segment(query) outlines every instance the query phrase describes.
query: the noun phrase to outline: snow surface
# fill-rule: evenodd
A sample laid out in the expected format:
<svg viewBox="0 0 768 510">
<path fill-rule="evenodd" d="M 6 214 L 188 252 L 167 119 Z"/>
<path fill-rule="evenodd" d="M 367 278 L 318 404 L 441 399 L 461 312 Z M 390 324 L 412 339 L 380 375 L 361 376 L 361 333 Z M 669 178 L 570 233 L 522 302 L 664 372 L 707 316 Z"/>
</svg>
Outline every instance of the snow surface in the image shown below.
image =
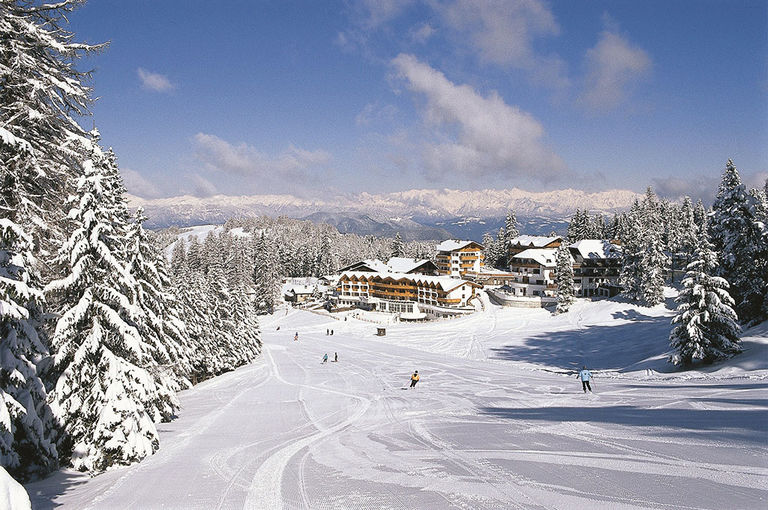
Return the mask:
<svg viewBox="0 0 768 510">
<path fill-rule="evenodd" d="M 678 371 L 665 361 L 672 312 L 670 295 L 665 305 L 645 309 L 617 300 L 575 302 L 569 313 L 553 316 L 546 310 L 502 308 L 483 300 L 484 311 L 456 319 L 414 324 L 387 324 L 385 337 L 376 337 L 376 323 L 295 309 L 282 309 L 262 319 L 264 355 L 254 363 L 180 393 L 183 408 L 177 421 L 159 425 L 161 449 L 141 463 L 93 477 L 65 470 L 27 486 L 34 508 L 224 508 L 483 509 L 498 508 L 615 509 L 642 508 L 765 508 L 768 501 L 768 323 L 744 333 L 745 352 L 729 362 L 691 371 Z M 594 394 L 583 394 L 575 371 L 586 364 L 594 375 Z M 412 370 L 419 370 L 422 379 L 414 390 L 405 389 Z M 332 360 L 336 351 L 340 362 L 320 362 L 325 352 Z"/>
<path fill-rule="evenodd" d="M 0 466 L 0 509 L 19 510 L 23 510 L 31 508 L 30 503 L 30 498 L 22 485 L 12 478 L 2 466 Z"/>
</svg>

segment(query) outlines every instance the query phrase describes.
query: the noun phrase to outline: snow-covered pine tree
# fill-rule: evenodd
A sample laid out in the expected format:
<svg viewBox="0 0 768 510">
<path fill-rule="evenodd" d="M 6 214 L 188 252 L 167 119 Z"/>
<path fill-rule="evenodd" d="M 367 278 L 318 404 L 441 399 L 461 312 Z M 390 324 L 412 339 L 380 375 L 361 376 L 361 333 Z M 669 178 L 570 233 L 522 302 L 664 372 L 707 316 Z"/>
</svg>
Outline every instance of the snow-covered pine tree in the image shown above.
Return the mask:
<svg viewBox="0 0 768 510">
<path fill-rule="evenodd" d="M 622 294 L 632 300 L 637 301 L 643 298 L 641 283 L 641 261 L 643 252 L 645 232 L 641 220 L 641 206 L 636 199 L 625 217 L 624 230 L 621 238 L 623 255 L 619 281 L 622 288 Z"/>
<path fill-rule="evenodd" d="M 571 257 L 570 252 L 566 243 L 563 243 L 558 247 L 556 265 L 557 303 L 556 313 L 562 313 L 567 312 L 574 299 L 574 282 L 573 263 Z"/>
<path fill-rule="evenodd" d="M 512 240 L 516 238 L 520 235 L 515 211 L 512 209 L 510 209 L 505 219 L 504 230 L 504 235 L 503 244 L 505 252 L 507 252 Z"/>
<path fill-rule="evenodd" d="M 83 83 L 89 74 L 78 71 L 75 66 L 82 56 L 103 47 L 72 42 L 73 35 L 62 28 L 62 22 L 66 23 L 66 15 L 83 2 L 76 0 L 65 0 L 51 4 L 11 0 L 0 0 L 0 88 L 0 209 L 2 216 L 16 222 L 32 237 L 36 247 L 50 248 L 63 237 L 58 220 L 65 213 L 60 198 L 65 191 L 71 170 L 81 158 L 79 148 L 88 138 L 75 119 L 87 115 L 91 103 L 90 90 Z"/>
<path fill-rule="evenodd" d="M 391 257 L 403 257 L 405 253 L 403 240 L 399 232 L 397 232 L 392 242 L 392 246 Z"/>
<path fill-rule="evenodd" d="M 589 214 L 587 210 L 582 211 L 577 209 L 569 224 L 567 233 L 569 242 L 573 243 L 585 239 L 590 238 L 590 221 Z"/>
<path fill-rule="evenodd" d="M 732 161 L 728 160 L 710 215 L 709 232 L 714 249 L 719 255 L 718 275 L 726 279 L 730 285 L 730 293 L 735 302 L 735 310 L 742 321 L 749 324 L 759 322 L 766 319 L 762 311 L 766 308 L 765 302 L 768 291 L 768 244 L 767 226 L 759 218 L 758 208 L 754 197 L 747 192 Z"/>
<path fill-rule="evenodd" d="M 183 319 L 190 342 L 191 348 L 190 356 L 192 382 L 196 383 L 226 371 L 226 363 L 221 357 L 221 347 L 213 317 L 210 311 L 214 308 L 213 299 L 209 292 L 207 281 L 202 273 L 185 268 L 174 273 L 174 289 L 179 301 L 180 314 Z"/>
<path fill-rule="evenodd" d="M 707 222 L 707 211 L 705 208 L 701 199 L 698 199 L 694 207 L 694 221 L 697 227 L 697 232 L 700 232 L 705 226 Z"/>
<path fill-rule="evenodd" d="M 641 206 L 640 219 L 644 233 L 641 243 L 641 249 L 639 263 L 639 283 L 640 299 L 650 306 L 654 306 L 663 302 L 663 294 L 665 273 L 670 262 L 664 251 L 662 236 L 663 231 L 661 213 L 661 206 L 653 190 L 649 186 Z"/>
<path fill-rule="evenodd" d="M 32 240 L 18 225 L 6 218 L 0 218 L 0 466 L 5 467 L 16 479 L 25 480 L 48 473 L 57 465 L 57 452 L 48 437 L 51 429 L 51 413 L 46 401 L 46 392 L 36 364 L 48 355 L 47 349 L 37 334 L 41 319 L 40 305 L 44 298 L 33 275 L 27 268 L 32 265 Z"/>
<path fill-rule="evenodd" d="M 686 266 L 691 261 L 698 244 L 699 229 L 695 221 L 694 208 L 690 197 L 685 196 L 680 209 L 680 231 L 679 248 L 678 253 L 680 258 L 685 261 Z"/>
<path fill-rule="evenodd" d="M 689 365 L 695 360 L 710 362 L 729 357 L 741 351 L 739 336 L 740 331 L 737 316 L 732 307 L 734 302 L 728 292 L 728 281 L 714 275 L 718 263 L 717 255 L 709 241 L 707 230 L 703 229 L 700 235 L 699 247 L 694 259 L 687 267 L 687 272 L 683 282 L 683 288 L 676 300 L 678 304 L 677 313 L 672 322 L 675 326 L 670 333 L 670 345 L 675 351 L 668 360 L 677 365 Z"/>
<path fill-rule="evenodd" d="M 154 422 L 167 421 L 173 418 L 180 405 L 176 396 L 177 391 L 190 386 L 189 342 L 185 335 L 183 325 L 172 309 L 168 305 L 174 302 L 169 292 L 167 276 L 163 277 L 165 270 L 161 254 L 154 247 L 143 225 L 147 218 L 139 207 L 126 236 L 128 271 L 137 283 L 133 297 L 133 304 L 142 311 L 136 326 L 145 343 L 149 344 L 149 352 L 155 362 L 149 370 L 157 386 L 159 399 L 153 410 L 153 418 Z"/>
<path fill-rule="evenodd" d="M 126 244 L 118 237 L 125 227 L 113 224 L 115 216 L 109 206 L 116 201 L 110 195 L 109 178 L 102 173 L 102 151 L 94 143 L 90 149 L 91 157 L 83 163 L 83 175 L 77 179 L 69 218 L 73 224 L 73 233 L 60 249 L 56 262 L 65 276 L 46 285 L 46 295 L 54 304 L 58 317 L 51 341 L 54 358 L 53 372 L 55 385 L 50 397 L 52 410 L 64 433 L 57 441 L 61 457 L 68 458 L 75 469 L 96 472 L 117 464 L 129 464 L 153 453 L 159 446 L 158 435 L 148 408 L 159 400 L 158 389 L 153 378 L 144 367 L 153 365 L 149 346 L 144 341 L 136 327 L 141 311 L 133 305 L 136 282 L 118 256 Z"/>
<path fill-rule="evenodd" d="M 276 262 L 274 254 L 262 231 L 254 244 L 254 268 L 253 275 L 255 302 L 254 304 L 256 312 L 262 314 L 267 313 L 271 313 L 274 309 L 278 295 L 280 282 L 280 277 L 276 270 Z"/>
</svg>

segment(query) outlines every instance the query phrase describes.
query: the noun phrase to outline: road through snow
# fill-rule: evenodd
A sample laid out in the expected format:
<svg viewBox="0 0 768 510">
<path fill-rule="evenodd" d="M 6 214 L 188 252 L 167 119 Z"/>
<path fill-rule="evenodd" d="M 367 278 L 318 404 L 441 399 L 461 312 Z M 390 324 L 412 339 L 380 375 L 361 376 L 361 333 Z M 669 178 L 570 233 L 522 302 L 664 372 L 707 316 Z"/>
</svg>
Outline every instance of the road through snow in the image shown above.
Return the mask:
<svg viewBox="0 0 768 510">
<path fill-rule="evenodd" d="M 262 321 L 265 352 L 255 363 L 201 384 L 181 394 L 183 408 L 177 421 L 161 425 L 161 450 L 139 464 L 90 478 L 67 470 L 27 487 L 35 508 L 109 509 L 180 508 L 318 509 L 343 508 L 363 509 L 652 508 L 765 508 L 768 499 L 766 378 L 651 379 L 609 371 L 597 381 L 596 395 L 583 394 L 576 379 L 555 363 L 546 370 L 531 369 L 542 349 L 524 360 L 525 344 L 539 340 L 534 325 L 547 323 L 541 312 L 511 312 L 494 308 L 464 319 L 388 328 L 388 337 L 374 337 L 374 325 L 354 320 L 340 321 L 302 311 L 281 312 Z M 554 336 L 568 328 L 576 351 L 590 344 L 596 320 L 586 314 L 575 328 L 566 321 L 551 323 Z M 413 391 L 405 388 L 411 371 L 418 369 L 423 379 Z M 321 363 L 322 354 L 336 352 L 340 362 Z M 529 336 L 525 342 L 512 339 L 510 335 Z M 297 330 L 301 341 L 292 341 Z"/>
</svg>

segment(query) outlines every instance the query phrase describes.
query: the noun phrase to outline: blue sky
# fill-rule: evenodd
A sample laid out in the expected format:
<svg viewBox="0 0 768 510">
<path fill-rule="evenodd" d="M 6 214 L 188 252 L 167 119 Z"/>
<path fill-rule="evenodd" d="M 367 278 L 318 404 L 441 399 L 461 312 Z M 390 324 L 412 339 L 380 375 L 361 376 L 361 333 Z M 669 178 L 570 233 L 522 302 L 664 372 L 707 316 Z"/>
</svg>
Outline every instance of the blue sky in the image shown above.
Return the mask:
<svg viewBox="0 0 768 510">
<path fill-rule="evenodd" d="M 768 4 L 764 0 L 586 1 L 497 0 L 261 1 L 91 1 L 69 17 L 78 41 L 111 43 L 108 49 L 83 63 L 95 71 L 92 87 L 99 100 L 92 110 L 104 144 L 115 148 L 129 191 L 148 198 L 180 195 L 291 193 L 302 196 L 365 191 L 375 193 L 420 188 L 486 189 L 516 187 L 532 191 L 568 188 L 599 190 L 618 188 L 642 191 L 650 184 L 663 196 L 713 194 L 726 160 L 732 158 L 747 184 L 761 186 L 768 174 Z"/>
</svg>

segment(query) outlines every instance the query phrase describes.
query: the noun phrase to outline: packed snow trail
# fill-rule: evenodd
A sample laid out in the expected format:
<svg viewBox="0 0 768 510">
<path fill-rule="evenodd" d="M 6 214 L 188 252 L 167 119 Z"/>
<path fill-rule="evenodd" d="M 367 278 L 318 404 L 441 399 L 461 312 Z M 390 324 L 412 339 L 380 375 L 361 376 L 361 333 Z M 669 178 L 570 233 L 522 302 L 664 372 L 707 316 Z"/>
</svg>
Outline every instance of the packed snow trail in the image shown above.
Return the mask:
<svg viewBox="0 0 768 510">
<path fill-rule="evenodd" d="M 261 321 L 266 353 L 253 364 L 205 382 L 180 395 L 184 407 L 177 421 L 160 425 L 161 450 L 139 464 L 110 471 L 93 478 L 66 471 L 27 486 L 35 508 L 92 509 L 198 508 L 313 509 L 340 508 L 368 509 L 627 508 L 763 508 L 768 500 L 767 381 L 761 371 L 758 378 L 647 381 L 634 376 L 597 379 L 597 393 L 584 395 L 574 375 L 532 369 L 542 350 L 530 350 L 529 359 L 512 360 L 510 353 L 525 356 L 527 345 L 543 335 L 535 330 L 550 325 L 540 312 L 509 311 L 494 307 L 465 319 L 388 328 L 388 337 L 376 338 L 374 324 L 354 320 L 340 321 L 303 311 L 280 312 Z M 587 316 L 577 330 L 570 330 L 576 349 L 595 339 L 593 319 Z M 405 389 L 414 368 L 423 378 L 415 390 Z M 551 325 L 565 346 L 567 322 Z M 321 363 L 322 355 L 336 352 L 340 362 Z M 642 325 L 646 335 L 654 325 L 649 318 Z M 615 363 L 617 354 L 608 352 L 605 356 Z"/>
</svg>

